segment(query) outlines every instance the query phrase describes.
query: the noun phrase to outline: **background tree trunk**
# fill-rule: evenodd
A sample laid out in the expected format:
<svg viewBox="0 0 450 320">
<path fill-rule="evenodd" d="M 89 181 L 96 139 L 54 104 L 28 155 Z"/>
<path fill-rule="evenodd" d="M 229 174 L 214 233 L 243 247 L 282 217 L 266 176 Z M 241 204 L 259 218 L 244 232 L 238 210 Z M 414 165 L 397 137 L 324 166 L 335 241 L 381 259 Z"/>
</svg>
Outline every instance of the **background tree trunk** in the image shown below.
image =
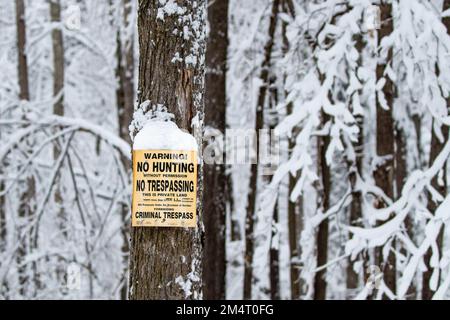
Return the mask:
<svg viewBox="0 0 450 320">
<path fill-rule="evenodd" d="M 29 101 L 30 97 L 29 93 L 28 74 L 28 70 L 26 50 L 26 32 L 25 11 L 24 0 L 16 0 L 16 15 L 17 37 L 18 68 L 19 99 Z"/>
<path fill-rule="evenodd" d="M 56 97 L 58 96 L 53 106 L 53 114 L 61 116 L 65 115 L 64 114 L 64 91 L 63 93 L 64 85 L 64 54 L 63 37 L 62 32 L 60 28 L 54 28 L 52 32 L 53 64 L 54 68 L 53 74 L 54 78 L 53 87 L 53 96 Z M 50 0 L 50 14 L 51 22 L 57 23 L 61 22 L 61 7 L 60 0 Z"/>
<path fill-rule="evenodd" d="M 352 201 L 350 207 L 349 225 L 356 226 L 361 226 L 362 210 L 362 197 L 361 190 L 358 189 L 357 183 L 362 174 L 363 165 L 364 143 L 364 116 L 360 114 L 355 116 L 357 127 L 359 129 L 357 142 L 353 143 L 352 144 L 355 154 L 355 159 L 347 159 L 349 171 L 349 178 L 352 194 Z M 351 299 L 354 292 L 359 286 L 359 276 L 355 271 L 353 267 L 353 262 L 349 257 L 347 264 L 347 275 L 346 279 L 347 295 Z M 355 36 L 356 46 L 359 54 L 358 65 L 362 67 L 364 60 L 362 56 L 365 45 L 362 34 Z M 349 240 L 353 235 L 349 232 Z M 360 91 L 355 94 L 360 95 Z"/>
<path fill-rule="evenodd" d="M 356 120 L 359 128 L 358 141 L 352 145 L 355 151 L 355 163 L 349 164 L 350 171 L 349 178 L 352 190 L 352 202 L 350 206 L 350 212 L 349 225 L 356 226 L 361 226 L 362 206 L 361 191 L 357 189 L 357 181 L 361 175 L 362 171 L 364 142 L 363 130 L 364 118 L 361 116 L 356 116 Z M 352 294 L 354 290 L 358 288 L 359 284 L 359 275 L 353 270 L 353 262 L 348 258 L 346 285 L 349 294 Z M 349 236 L 350 240 L 352 236 L 350 232 Z"/>
<path fill-rule="evenodd" d="M 291 201 L 290 198 L 296 184 L 296 177 L 290 173 L 288 183 L 288 207 L 287 211 L 288 219 L 288 230 L 289 252 L 290 263 L 289 263 L 291 299 L 299 299 L 301 294 L 300 275 L 298 262 L 300 256 L 299 251 L 298 236 L 300 233 L 298 226 L 303 213 L 302 206 L 302 200 L 295 201 Z M 287 53 L 289 49 L 289 42 L 287 36 L 287 22 L 283 20 L 282 23 L 283 49 L 283 54 Z M 282 12 L 290 15 L 295 19 L 295 13 L 293 8 L 293 4 L 291 0 L 282 0 Z M 294 134 L 289 138 L 288 145 L 288 153 L 290 155 L 295 146 L 295 142 L 296 134 Z M 288 115 L 292 114 L 293 104 L 290 102 L 287 106 L 287 113 Z"/>
<path fill-rule="evenodd" d="M 118 109 L 118 125 L 120 137 L 131 145 L 132 141 L 129 132 L 129 126 L 133 112 L 134 104 L 134 41 L 133 34 L 127 38 L 121 32 L 124 28 L 128 28 L 130 21 L 130 16 L 132 8 L 130 0 L 123 0 L 122 8 L 123 12 L 118 21 L 117 32 L 116 59 L 117 57 L 116 77 L 118 81 L 118 85 L 116 91 L 116 97 Z M 122 226 L 121 230 L 123 242 L 121 250 L 122 252 L 124 267 L 124 274 L 123 283 L 120 292 L 120 296 L 122 300 L 126 300 L 128 295 L 128 260 L 130 248 L 129 247 L 129 213 L 131 209 L 127 203 L 121 203 Z M 131 163 L 127 157 L 121 154 L 121 161 L 124 168 L 130 167 Z"/>
<path fill-rule="evenodd" d="M 432 253 L 431 247 L 424 256 L 424 262 L 427 268 L 427 270 L 423 273 L 422 284 L 422 300 L 431 300 L 435 291 L 430 288 L 430 281 L 433 271 L 430 264 Z M 442 129 L 444 140 L 440 141 L 433 128 L 434 124 L 434 120 L 431 129 L 431 146 L 429 159 L 429 163 L 431 166 L 442 150 L 449 136 L 449 130 L 445 124 Z M 432 179 L 431 184 L 444 198 L 447 193 L 447 171 L 445 165 L 442 174 L 442 183 L 438 183 L 438 177 L 436 176 Z M 443 227 L 440 231 L 437 241 L 439 250 L 439 259 L 441 258 L 444 235 L 444 231 Z M 433 201 L 431 195 L 429 195 L 427 209 L 432 213 L 436 211 L 438 204 Z M 447 29 L 447 33 L 450 34 L 450 17 L 445 17 L 443 22 Z M 450 9 L 450 0 L 445 0 L 443 6 L 443 11 Z M 450 98 L 447 97 L 447 109 L 450 109 Z M 441 71 L 442 70 L 437 70 L 437 76 Z"/>
<path fill-rule="evenodd" d="M 4 196 L 0 196 L 0 252 L 4 252 L 6 249 L 8 244 L 7 241 L 7 232 L 6 209 L 6 195 L 2 195 Z M 0 297 L 5 300 L 8 299 L 9 292 L 9 288 L 7 279 L 3 279 L 0 283 Z M 4 191 L 5 186 L 2 179 L 0 183 L 0 192 Z M 1 170 L 0 174 L 4 174 Z M 0 140 L 1 138 L 1 132 L 0 134 Z"/>
<path fill-rule="evenodd" d="M 293 192 L 296 182 L 295 176 L 290 175 L 288 185 L 289 194 L 288 199 L 288 233 L 289 245 L 290 261 L 289 266 L 290 278 L 291 300 L 299 299 L 301 294 L 301 282 L 298 262 L 300 261 L 300 253 L 298 239 L 300 232 L 299 223 L 302 218 L 303 211 L 302 208 L 302 198 L 295 202 L 289 199 L 290 194 Z M 289 150 L 292 150 L 293 146 L 293 139 L 289 139 Z"/>
<path fill-rule="evenodd" d="M 393 118 L 394 86 L 389 76 L 384 74 L 387 64 L 392 60 L 392 50 L 389 50 L 387 58 L 385 62 L 379 61 L 376 70 L 377 81 L 384 77 L 386 82 L 382 90 L 389 110 L 384 109 L 380 103 L 380 98 L 377 96 L 376 115 L 376 153 L 381 162 L 377 167 L 374 174 L 376 185 L 381 188 L 388 197 L 393 199 L 394 195 L 394 145 L 395 141 L 394 122 Z M 396 293 L 396 263 L 394 254 L 390 252 L 386 261 L 383 261 L 382 254 L 382 248 L 377 248 L 375 255 L 375 261 L 384 274 L 384 280 L 387 286 L 392 292 Z M 381 27 L 378 33 L 378 45 L 379 47 L 384 37 L 388 36 L 393 32 L 392 10 L 392 6 L 385 1 L 380 5 L 381 17 Z M 385 205 L 382 199 L 378 199 L 376 206 L 382 209 Z M 395 243 L 392 243 L 392 248 L 395 248 Z"/>
<path fill-rule="evenodd" d="M 255 213 L 257 209 L 256 202 L 257 199 L 259 168 L 258 164 L 251 164 L 251 170 L 247 206 L 245 225 L 245 244 L 244 267 L 244 278 L 243 299 L 252 299 L 253 266 L 254 242 L 254 227 Z M 268 32 L 268 39 L 264 49 L 264 59 L 262 63 L 260 79 L 262 83 L 259 90 L 256 110 L 255 131 L 257 137 L 259 130 L 263 128 L 264 124 L 264 115 L 263 115 L 269 78 L 269 72 L 272 50 L 274 43 L 274 37 L 279 8 L 279 0 L 273 0 Z M 258 138 L 256 137 L 255 145 L 256 158 L 258 158 L 259 146 Z"/>
<path fill-rule="evenodd" d="M 433 253 L 430 247 L 424 257 L 424 262 L 427 268 L 427 270 L 423 273 L 422 284 L 422 300 L 431 300 L 435 291 L 430 288 L 430 280 L 433 273 L 433 269 L 430 265 L 430 261 Z M 434 132 L 432 127 L 432 135 L 430 155 L 429 163 L 432 165 L 434 161 L 443 149 L 444 145 L 448 138 L 448 127 L 443 127 L 444 141 L 440 141 Z M 438 181 L 438 177 L 436 176 L 432 179 L 431 184 L 444 198 L 447 193 L 447 187 L 446 168 L 444 165 L 442 176 L 443 183 L 441 185 Z M 439 251 L 439 260 L 441 257 L 444 234 L 444 229 L 441 227 L 437 240 Z M 432 196 L 429 194 L 427 208 L 432 214 L 436 211 L 438 204 L 434 202 Z M 449 107 L 450 103 L 446 103 Z"/>
<path fill-rule="evenodd" d="M 205 239 L 203 277 L 204 295 L 205 299 L 225 299 L 226 253 L 225 243 L 226 237 L 225 229 L 226 223 L 227 189 L 227 177 L 225 164 L 204 164 L 204 207 Z M 205 109 L 205 125 L 207 129 L 217 130 L 225 135 L 226 123 L 226 81 L 228 34 L 228 0 L 208 0 L 208 11 L 209 33 L 207 39 L 206 56 Z"/>
<path fill-rule="evenodd" d="M 20 182 L 20 189 L 24 191 L 20 195 L 20 204 L 18 214 L 21 221 L 19 229 L 19 245 L 17 251 L 17 256 L 18 272 L 20 288 L 19 291 L 25 297 L 31 288 L 33 279 L 28 278 L 28 266 L 24 264 L 24 259 L 28 252 L 32 250 L 32 232 L 28 231 L 24 235 L 22 225 L 31 218 L 35 209 L 34 197 L 35 199 L 35 180 L 33 174 L 27 171 L 27 175 L 24 182 Z M 17 37 L 18 69 L 19 99 L 22 101 L 29 101 L 30 99 L 28 76 L 28 70 L 26 50 L 26 32 L 25 11 L 24 0 L 16 0 L 16 15 Z M 31 141 L 26 141 L 27 146 Z"/>
<path fill-rule="evenodd" d="M 326 151 L 328 148 L 330 141 L 330 136 L 318 137 L 318 168 L 321 186 L 320 187 L 321 189 L 318 193 L 318 209 L 325 214 L 329 207 L 329 199 L 331 184 L 330 170 L 328 165 L 326 162 Z M 328 259 L 328 245 L 329 223 L 328 219 L 324 219 L 320 224 L 318 229 L 316 242 L 317 246 L 317 267 L 320 267 L 326 264 Z M 314 300 L 325 300 L 326 298 L 327 285 L 326 278 L 326 268 L 324 268 L 316 272 L 314 280 Z M 322 112 L 322 123 L 325 124 L 329 121 L 329 116 Z"/>
<path fill-rule="evenodd" d="M 271 238 L 271 245 L 269 255 L 270 277 L 270 296 L 271 300 L 278 300 L 281 298 L 280 285 L 280 277 L 279 254 L 280 254 L 279 249 L 279 243 L 273 244 L 273 241 L 276 240 L 279 242 L 279 230 L 275 229 L 278 224 L 279 220 L 279 215 L 278 200 L 274 207 L 272 220 L 273 222 Z"/>
<path fill-rule="evenodd" d="M 140 50 L 138 96 L 139 103 L 149 100 L 154 104 L 164 104 L 175 117 L 175 121 L 180 128 L 192 132 L 192 120 L 196 116 L 201 124 L 203 118 L 204 62 L 204 19 L 205 1 L 196 1 L 196 7 L 192 1 L 178 1 L 178 6 L 182 8 L 172 15 L 164 14 L 163 18 L 158 14 L 160 2 L 156 0 L 140 0 L 138 6 L 138 27 Z M 197 228 L 150 228 L 142 227 L 132 228 L 131 235 L 130 270 L 130 286 L 129 295 L 130 299 L 197 299 L 202 297 L 202 195 L 202 167 L 199 168 L 197 205 L 198 223 Z M 190 30 L 189 34 L 183 35 L 179 30 Z M 184 61 L 173 59 L 178 56 Z"/>
<path fill-rule="evenodd" d="M 407 139 L 406 131 L 400 123 L 395 123 L 395 137 L 396 141 L 395 156 L 395 177 L 396 195 L 396 199 L 401 198 L 401 193 L 408 175 L 407 157 L 408 155 L 406 139 Z M 405 228 L 408 235 L 414 241 L 414 229 L 413 231 L 414 224 L 409 215 L 405 219 Z M 414 300 L 416 299 L 416 286 L 413 280 L 409 289 L 408 288 L 407 298 Z M 405 250 L 401 250 L 406 254 Z"/>
<path fill-rule="evenodd" d="M 60 28 L 56 28 L 52 30 L 53 67 L 53 96 L 55 100 L 53 107 L 53 114 L 60 116 L 64 116 L 64 56 L 63 35 Z M 58 211 L 59 221 L 63 235 L 67 237 L 67 218 L 64 214 L 64 210 L 62 207 L 63 201 L 60 188 L 59 187 L 60 175 L 55 181 L 56 188 L 54 197 L 56 205 L 59 206 Z M 61 7 L 60 0 L 50 0 L 50 16 L 51 22 L 57 23 L 61 22 Z M 56 162 L 60 156 L 62 143 L 54 145 L 53 156 Z"/>
<path fill-rule="evenodd" d="M 64 47 L 62 30 L 59 28 L 54 28 L 52 31 L 53 67 L 53 96 L 54 100 L 53 109 L 53 114 L 64 117 Z M 68 231 L 67 217 L 64 211 L 63 204 L 63 198 L 61 192 L 60 185 L 61 175 L 60 174 L 55 179 L 55 188 L 54 199 L 56 207 L 59 227 L 62 235 L 64 239 L 67 239 Z M 50 8 L 50 19 L 52 23 L 61 23 L 61 5 L 60 0 L 50 0 L 49 4 Z M 62 259 L 58 259 L 57 276 L 60 282 L 64 284 L 64 277 L 66 273 L 66 262 Z M 62 138 L 55 141 L 53 148 L 53 155 L 54 163 L 56 164 L 60 156 L 62 147 L 64 143 Z M 59 129 L 57 127 L 54 132 L 57 133 Z M 34 236 L 37 242 L 38 234 Z"/>
<path fill-rule="evenodd" d="M 278 300 L 281 298 L 280 285 L 280 249 L 279 251 L 280 243 L 280 230 L 278 230 L 279 216 L 278 195 L 273 210 L 272 218 L 271 235 L 269 257 L 270 274 L 269 272 L 271 300 Z M 269 91 L 269 101 L 267 110 L 265 111 L 269 116 L 271 118 L 266 120 L 266 125 L 270 129 L 268 142 L 269 146 L 269 156 L 271 154 L 274 143 L 272 140 L 272 132 L 279 122 L 278 115 L 276 108 L 278 104 L 278 93 L 275 74 L 270 76 Z M 269 184 L 273 177 L 274 164 L 270 162 L 267 167 L 268 172 L 266 172 L 264 177 L 265 183 Z"/>
</svg>

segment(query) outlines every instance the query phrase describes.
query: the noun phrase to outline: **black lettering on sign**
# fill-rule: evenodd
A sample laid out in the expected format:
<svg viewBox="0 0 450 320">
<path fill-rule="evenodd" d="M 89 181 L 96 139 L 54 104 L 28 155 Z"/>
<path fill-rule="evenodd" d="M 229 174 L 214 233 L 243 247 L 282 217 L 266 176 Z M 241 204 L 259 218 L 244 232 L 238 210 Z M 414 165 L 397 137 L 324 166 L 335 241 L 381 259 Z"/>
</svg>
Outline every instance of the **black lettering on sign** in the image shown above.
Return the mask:
<svg viewBox="0 0 450 320">
<path fill-rule="evenodd" d="M 197 153 L 193 151 L 151 150 L 133 150 L 133 177 L 132 226 L 153 226 L 157 227 L 161 226 L 172 227 L 196 227 L 196 213 L 197 165 Z"/>
</svg>

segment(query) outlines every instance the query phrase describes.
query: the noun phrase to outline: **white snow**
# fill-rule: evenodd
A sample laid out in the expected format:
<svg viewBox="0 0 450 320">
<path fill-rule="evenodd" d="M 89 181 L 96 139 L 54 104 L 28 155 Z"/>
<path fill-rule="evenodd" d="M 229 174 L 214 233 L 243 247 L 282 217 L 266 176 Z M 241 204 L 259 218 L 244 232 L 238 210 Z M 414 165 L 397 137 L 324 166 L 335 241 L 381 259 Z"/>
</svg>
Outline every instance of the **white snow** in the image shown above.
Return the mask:
<svg viewBox="0 0 450 320">
<path fill-rule="evenodd" d="M 133 150 L 189 150 L 198 151 L 198 146 L 194 137 L 191 134 L 181 131 L 175 123 L 171 121 L 149 120 L 135 137 L 133 145 Z"/>
<path fill-rule="evenodd" d="M 159 3 L 163 7 L 158 8 L 157 17 L 158 19 L 163 20 L 164 20 L 165 16 L 170 16 L 175 14 L 179 15 L 183 15 L 186 11 L 186 8 L 182 7 L 177 4 L 175 0 L 160 0 Z"/>
</svg>

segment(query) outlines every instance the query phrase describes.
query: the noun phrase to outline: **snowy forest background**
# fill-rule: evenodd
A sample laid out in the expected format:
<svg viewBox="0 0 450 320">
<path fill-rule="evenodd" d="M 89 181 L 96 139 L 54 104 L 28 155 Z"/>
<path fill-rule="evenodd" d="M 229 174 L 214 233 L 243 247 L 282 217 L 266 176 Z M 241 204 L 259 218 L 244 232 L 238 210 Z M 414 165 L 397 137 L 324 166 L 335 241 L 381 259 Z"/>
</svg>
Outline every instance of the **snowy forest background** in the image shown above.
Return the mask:
<svg viewBox="0 0 450 320">
<path fill-rule="evenodd" d="M 207 5 L 206 85 L 204 126 L 205 144 L 213 135 L 218 148 L 223 129 L 275 129 L 280 138 L 280 160 L 275 169 L 263 174 L 266 164 L 205 164 L 205 170 L 221 170 L 220 187 L 204 180 L 205 220 L 210 209 L 223 212 L 223 218 L 206 221 L 206 244 L 209 228 L 225 235 L 221 245 L 204 249 L 205 298 L 252 299 L 441 299 L 450 298 L 450 203 L 447 166 L 450 150 L 448 135 L 450 92 L 450 0 L 313 0 L 211 0 Z M 130 137 L 129 127 L 134 112 L 141 107 L 136 103 L 139 51 L 137 28 L 138 0 L 0 0 L 0 299 L 126 299 L 127 293 L 131 190 Z M 162 18 L 180 13 L 181 0 L 158 0 Z M 67 278 L 71 267 L 81 271 L 81 287 L 68 287 Z M 379 9 L 381 25 L 376 27 L 376 14 Z"/>
</svg>

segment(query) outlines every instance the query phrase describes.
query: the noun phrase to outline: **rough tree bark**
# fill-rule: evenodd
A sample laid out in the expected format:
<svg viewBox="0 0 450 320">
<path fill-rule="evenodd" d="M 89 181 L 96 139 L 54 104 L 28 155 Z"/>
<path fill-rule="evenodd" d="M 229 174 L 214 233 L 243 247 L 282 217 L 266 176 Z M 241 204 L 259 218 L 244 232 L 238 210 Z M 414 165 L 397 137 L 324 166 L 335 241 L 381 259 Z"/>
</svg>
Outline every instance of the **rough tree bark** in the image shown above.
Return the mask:
<svg viewBox="0 0 450 320">
<path fill-rule="evenodd" d="M 380 102 L 380 97 L 377 97 L 376 114 L 376 153 L 379 158 L 379 162 L 374 174 L 376 184 L 389 198 L 393 199 L 394 195 L 394 150 L 395 138 L 393 114 L 394 90 L 394 85 L 391 79 L 385 74 L 386 64 L 391 62 L 392 58 L 392 48 L 388 52 L 386 61 L 379 61 L 376 70 L 377 81 L 384 77 L 386 81 L 382 90 L 389 110 L 384 109 Z M 382 248 L 377 248 L 375 255 L 375 264 L 379 266 L 384 275 L 384 281 L 389 289 L 395 293 L 396 291 L 396 264 L 394 252 L 389 253 L 386 261 L 383 261 L 382 252 Z M 384 1 L 380 4 L 381 18 L 381 27 L 378 33 L 378 47 L 384 38 L 388 36 L 393 32 L 392 9 L 392 5 Z M 377 199 L 376 207 L 382 208 L 386 205 L 382 199 Z M 395 248 L 395 242 L 393 242 L 391 247 Z"/>
<path fill-rule="evenodd" d="M 430 248 L 424 256 L 424 262 L 427 268 L 427 270 L 423 273 L 422 284 L 422 300 L 431 300 L 435 292 L 435 291 L 430 288 L 430 281 L 433 271 L 430 265 L 430 261 L 433 253 Z M 442 150 L 446 141 L 449 139 L 449 132 L 448 127 L 444 125 L 441 130 L 445 139 L 441 142 L 434 131 L 432 125 L 431 132 L 432 138 L 429 159 L 429 165 L 431 166 Z M 444 166 L 442 177 L 442 183 L 438 183 L 438 176 L 434 177 L 431 182 L 432 187 L 436 189 L 444 198 L 447 193 L 447 168 Z M 442 227 L 437 240 L 439 251 L 439 258 L 441 257 L 443 245 L 444 234 L 444 230 Z M 427 209 L 433 214 L 439 205 L 434 202 L 432 196 L 429 194 Z M 450 17 L 445 17 L 443 22 L 447 29 L 447 33 L 450 33 Z M 450 9 L 450 0 L 444 0 L 443 11 Z M 450 109 L 450 98 L 447 98 L 447 109 Z M 438 74 L 442 71 L 437 69 Z"/>
<path fill-rule="evenodd" d="M 251 170 L 247 205 L 245 225 L 245 244 L 244 267 L 243 299 L 252 299 L 253 268 L 254 240 L 254 227 L 255 213 L 257 208 L 256 204 L 259 170 L 258 164 L 251 164 Z M 256 109 L 255 130 L 257 136 L 259 131 L 264 125 L 264 118 L 263 114 L 269 78 L 269 70 L 276 26 L 279 8 L 279 0 L 273 0 L 268 32 L 268 39 L 264 49 L 264 58 L 262 64 L 260 77 L 262 84 L 259 89 L 258 98 Z M 257 137 L 254 144 L 257 156 L 260 148 Z"/>
<path fill-rule="evenodd" d="M 120 17 L 117 25 L 116 54 L 117 61 L 116 72 L 116 79 L 119 81 L 116 89 L 116 96 L 118 111 L 118 125 L 120 137 L 129 143 L 132 143 L 129 131 L 129 126 L 133 112 L 134 102 L 134 42 L 133 34 L 127 38 L 122 34 L 122 30 L 129 27 L 130 23 L 130 16 L 132 8 L 130 0 L 123 0 Z M 128 226 L 130 206 L 126 203 L 121 203 L 122 226 L 121 231 L 123 244 L 121 249 L 123 258 L 124 269 L 123 276 L 123 284 L 120 291 L 120 296 L 122 300 L 126 300 L 128 293 L 128 269 L 129 245 L 129 231 Z M 131 163 L 127 157 L 121 154 L 121 161 L 124 168 L 130 167 Z"/>
<path fill-rule="evenodd" d="M 193 128 L 192 124 L 194 116 L 200 124 L 203 120 L 204 62 L 204 47 L 205 1 L 177 0 L 177 10 L 166 10 L 159 0 L 140 0 L 138 4 L 138 26 L 140 59 L 139 63 L 138 102 L 149 100 L 153 104 L 164 104 L 175 117 L 175 121 L 179 127 L 199 135 L 196 141 L 201 142 L 201 128 Z M 130 286 L 129 295 L 130 299 L 197 299 L 202 297 L 202 170 L 200 166 L 199 171 L 197 205 L 198 223 L 197 228 L 159 228 L 137 227 L 131 230 L 130 274 Z"/>
<path fill-rule="evenodd" d="M 225 299 L 226 252 L 225 247 L 226 233 L 225 235 L 227 196 L 227 177 L 225 163 L 204 163 L 204 211 L 208 213 L 204 215 L 205 231 L 205 239 L 203 277 L 204 298 L 209 299 Z M 208 11 L 209 33 L 207 38 L 206 53 L 205 111 L 205 128 L 224 134 L 226 127 L 225 115 L 226 111 L 226 79 L 228 36 L 228 0 L 208 0 Z"/>
</svg>

